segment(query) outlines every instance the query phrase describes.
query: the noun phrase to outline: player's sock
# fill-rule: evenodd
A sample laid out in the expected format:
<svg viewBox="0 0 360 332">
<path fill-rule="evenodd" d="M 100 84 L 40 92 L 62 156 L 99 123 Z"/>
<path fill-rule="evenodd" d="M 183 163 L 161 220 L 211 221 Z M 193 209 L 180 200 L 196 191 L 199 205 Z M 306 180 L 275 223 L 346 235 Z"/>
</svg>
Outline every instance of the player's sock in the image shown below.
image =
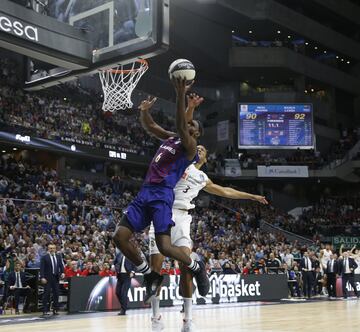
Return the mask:
<svg viewBox="0 0 360 332">
<path fill-rule="evenodd" d="M 192 320 L 192 298 L 183 298 L 184 304 L 184 319 L 187 321 Z"/>
<path fill-rule="evenodd" d="M 200 267 L 198 263 L 197 261 L 196 263 L 196 261 L 192 259 L 191 263 L 188 266 L 188 267 L 191 271 L 195 272 L 199 271 Z"/>
<path fill-rule="evenodd" d="M 143 263 L 141 265 L 137 266 L 137 270 L 139 273 L 146 274 L 150 274 L 151 272 L 151 270 L 146 261 L 143 261 Z"/>
<path fill-rule="evenodd" d="M 154 296 L 151 300 L 151 305 L 153 314 L 152 317 L 158 319 L 160 315 L 159 313 L 160 309 L 160 297 L 158 296 Z"/>
</svg>

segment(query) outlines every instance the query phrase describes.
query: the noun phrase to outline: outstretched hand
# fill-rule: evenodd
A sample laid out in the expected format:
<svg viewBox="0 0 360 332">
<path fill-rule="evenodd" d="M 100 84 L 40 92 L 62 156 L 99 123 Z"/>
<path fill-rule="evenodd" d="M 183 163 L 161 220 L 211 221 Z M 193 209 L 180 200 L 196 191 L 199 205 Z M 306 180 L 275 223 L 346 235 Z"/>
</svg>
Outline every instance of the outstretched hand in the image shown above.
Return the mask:
<svg viewBox="0 0 360 332">
<path fill-rule="evenodd" d="M 138 107 L 139 110 L 143 111 L 147 111 L 152 108 L 157 99 L 157 97 L 153 97 L 149 96 L 147 99 L 142 101 Z"/>
<path fill-rule="evenodd" d="M 177 94 L 184 94 L 190 89 L 194 83 L 194 81 L 191 81 L 191 83 L 187 83 L 189 82 L 185 79 L 187 78 L 177 78 L 173 77 L 172 80 L 172 82 L 175 88 Z"/>
<path fill-rule="evenodd" d="M 187 95 L 187 101 L 188 107 L 194 109 L 198 107 L 204 100 L 204 98 L 194 93 L 189 94 L 191 95 Z"/>
<path fill-rule="evenodd" d="M 264 196 L 256 195 L 254 195 L 252 200 L 256 201 L 262 204 L 267 205 L 268 203 L 268 202 Z"/>
</svg>

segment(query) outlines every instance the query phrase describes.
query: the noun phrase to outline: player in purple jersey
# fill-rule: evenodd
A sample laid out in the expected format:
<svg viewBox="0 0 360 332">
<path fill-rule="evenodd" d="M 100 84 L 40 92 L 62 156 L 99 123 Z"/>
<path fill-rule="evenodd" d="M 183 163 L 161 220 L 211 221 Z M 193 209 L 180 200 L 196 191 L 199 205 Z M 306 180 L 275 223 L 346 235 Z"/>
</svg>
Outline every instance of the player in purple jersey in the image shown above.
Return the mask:
<svg viewBox="0 0 360 332">
<path fill-rule="evenodd" d="M 198 161 L 197 148 L 197 138 L 203 133 L 200 121 L 192 120 L 188 122 L 185 110 L 185 94 L 191 85 L 187 85 L 186 79 L 173 79 L 177 97 L 176 124 L 177 134 L 165 130 L 157 125 L 146 110 L 150 109 L 156 100 L 155 98 L 144 102 L 140 105 L 141 120 L 145 128 L 152 128 L 152 132 L 156 132 L 156 136 L 164 140 L 154 157 L 149 167 L 143 186 L 134 201 L 129 205 L 125 214 L 114 232 L 113 239 L 116 245 L 126 257 L 136 265 L 138 272 L 143 273 L 146 290 L 145 302 L 149 301 L 152 296 L 156 294 L 161 285 L 163 277 L 149 268 L 147 261 L 143 259 L 138 249 L 129 241 L 134 232 L 140 232 L 150 225 L 152 220 L 155 230 L 156 243 L 161 254 L 179 261 L 189 268 L 194 274 L 200 295 L 204 296 L 208 293 L 210 286 L 204 263 L 196 261 L 178 247 L 171 245 L 170 229 L 174 224 L 172 217 L 172 209 L 174 198 L 174 188 L 188 166 Z"/>
</svg>

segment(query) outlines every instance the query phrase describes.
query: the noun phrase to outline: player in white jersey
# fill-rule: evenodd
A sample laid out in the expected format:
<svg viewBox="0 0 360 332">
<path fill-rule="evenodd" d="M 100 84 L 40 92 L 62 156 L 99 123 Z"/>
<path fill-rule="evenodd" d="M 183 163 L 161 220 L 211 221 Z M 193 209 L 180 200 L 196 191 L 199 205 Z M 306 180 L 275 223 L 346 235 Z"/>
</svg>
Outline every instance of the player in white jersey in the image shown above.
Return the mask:
<svg viewBox="0 0 360 332">
<path fill-rule="evenodd" d="M 247 199 L 257 201 L 263 204 L 267 204 L 265 197 L 238 191 L 229 187 L 224 187 L 214 184 L 203 171 L 199 170 L 206 162 L 207 151 L 201 144 L 198 148 L 199 162 L 191 165 L 187 168 L 183 176 L 179 181 L 174 189 L 175 197 L 172 212 L 175 225 L 171 230 L 171 241 L 174 246 L 180 247 L 189 255 L 192 250 L 192 241 L 190 235 L 190 229 L 192 218 L 188 211 L 195 208 L 195 206 L 192 201 L 196 198 L 201 190 L 203 190 L 211 194 L 227 198 L 238 199 Z M 182 332 L 187 332 L 194 331 L 194 327 L 192 321 L 192 292 L 193 294 L 192 284 L 193 275 L 185 266 L 180 265 L 181 274 L 180 279 L 180 288 L 184 303 L 184 318 Z M 156 245 L 154 229 L 152 227 L 149 232 L 150 248 L 150 255 L 151 269 L 159 273 L 165 257 L 161 255 Z M 159 314 L 159 296 L 152 298 L 152 308 L 153 312 L 152 319 L 152 327 L 153 331 L 161 331 L 164 327 Z"/>
</svg>

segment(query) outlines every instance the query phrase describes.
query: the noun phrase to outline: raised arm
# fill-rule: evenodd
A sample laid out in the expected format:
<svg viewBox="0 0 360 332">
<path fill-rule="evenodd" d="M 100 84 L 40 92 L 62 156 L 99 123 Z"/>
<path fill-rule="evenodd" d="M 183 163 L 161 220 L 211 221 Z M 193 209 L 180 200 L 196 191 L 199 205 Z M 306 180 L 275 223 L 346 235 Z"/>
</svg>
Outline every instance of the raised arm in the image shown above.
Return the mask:
<svg viewBox="0 0 360 332">
<path fill-rule="evenodd" d="M 208 193 L 226 198 L 235 199 L 240 199 L 251 200 L 256 201 L 262 204 L 268 204 L 268 203 L 264 196 L 254 195 L 249 193 L 238 191 L 234 189 L 229 187 L 225 187 L 215 184 L 209 179 L 205 187 L 204 186 L 204 191 L 208 192 Z"/>
<path fill-rule="evenodd" d="M 139 108 L 140 112 L 140 121 L 143 127 L 149 135 L 152 135 L 156 137 L 161 140 L 165 140 L 171 137 L 177 136 L 177 134 L 173 132 L 168 131 L 163 128 L 154 121 L 149 111 L 156 101 L 157 99 L 156 97 L 152 98 L 150 97 L 146 100 L 142 101 L 138 108 Z"/>
<path fill-rule="evenodd" d="M 339 253 L 341 257 L 343 254 L 343 249 L 344 245 L 342 243 L 339 249 Z"/>
<path fill-rule="evenodd" d="M 195 138 L 191 136 L 189 132 L 188 123 L 185 110 L 185 97 L 186 91 L 190 87 L 186 85 L 186 79 L 174 78 L 173 81 L 175 88 L 177 96 L 176 105 L 177 105 L 176 116 L 176 126 L 178 134 L 186 151 L 186 155 L 188 160 L 193 160 L 197 152 L 197 142 Z"/>
</svg>

